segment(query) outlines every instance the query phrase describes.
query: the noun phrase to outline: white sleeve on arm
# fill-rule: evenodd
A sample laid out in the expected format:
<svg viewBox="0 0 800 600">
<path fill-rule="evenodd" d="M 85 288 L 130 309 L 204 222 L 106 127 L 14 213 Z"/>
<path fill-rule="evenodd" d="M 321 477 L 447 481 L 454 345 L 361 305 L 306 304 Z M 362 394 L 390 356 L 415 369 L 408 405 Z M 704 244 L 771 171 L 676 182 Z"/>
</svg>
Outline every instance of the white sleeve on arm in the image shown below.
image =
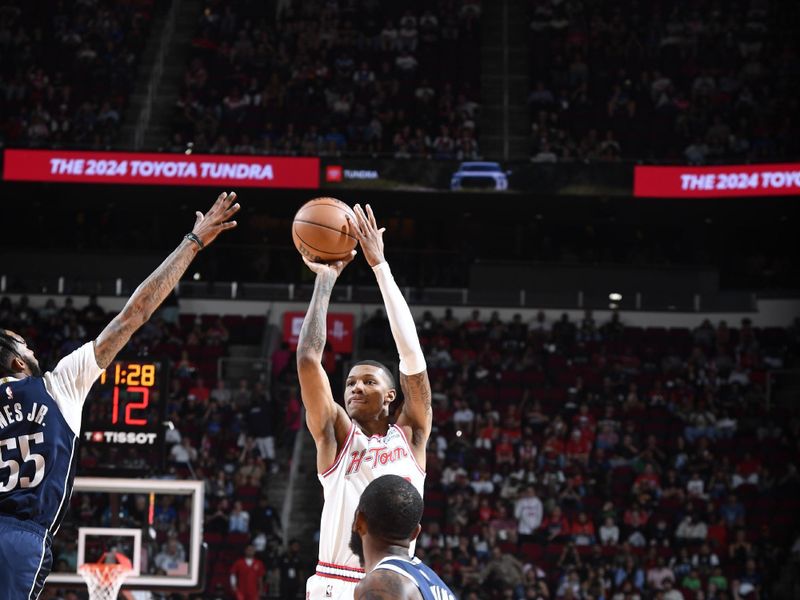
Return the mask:
<svg viewBox="0 0 800 600">
<path fill-rule="evenodd" d="M 52 371 L 45 373 L 43 377 L 46 389 L 58 405 L 67 423 L 76 435 L 80 433 L 83 404 L 90 389 L 103 370 L 97 365 L 93 342 L 88 342 L 62 359 Z"/>
<path fill-rule="evenodd" d="M 384 262 L 373 267 L 386 309 L 392 332 L 398 351 L 400 359 L 400 371 L 407 376 L 420 373 L 426 369 L 426 362 L 419 341 L 413 317 L 405 300 L 391 273 L 388 263 Z"/>
</svg>

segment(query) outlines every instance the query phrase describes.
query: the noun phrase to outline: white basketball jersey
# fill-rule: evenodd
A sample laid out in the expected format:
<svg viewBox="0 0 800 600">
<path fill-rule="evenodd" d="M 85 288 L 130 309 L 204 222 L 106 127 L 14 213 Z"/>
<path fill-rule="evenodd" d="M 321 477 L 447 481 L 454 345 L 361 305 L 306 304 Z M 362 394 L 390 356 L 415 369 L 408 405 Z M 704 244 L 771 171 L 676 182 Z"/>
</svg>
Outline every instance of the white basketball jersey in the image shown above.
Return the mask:
<svg viewBox="0 0 800 600">
<path fill-rule="evenodd" d="M 369 483 L 378 477 L 389 474 L 401 476 L 411 482 L 422 496 L 424 489 L 425 473 L 417 463 L 405 434 L 398 425 L 390 425 L 386 435 L 367 437 L 354 421 L 345 442 L 334 463 L 327 472 L 318 475 L 324 491 L 324 505 L 321 518 L 319 552 L 319 563 L 360 569 L 359 559 L 349 549 L 353 519 L 362 493 Z M 410 552 L 413 556 L 413 544 Z"/>
</svg>

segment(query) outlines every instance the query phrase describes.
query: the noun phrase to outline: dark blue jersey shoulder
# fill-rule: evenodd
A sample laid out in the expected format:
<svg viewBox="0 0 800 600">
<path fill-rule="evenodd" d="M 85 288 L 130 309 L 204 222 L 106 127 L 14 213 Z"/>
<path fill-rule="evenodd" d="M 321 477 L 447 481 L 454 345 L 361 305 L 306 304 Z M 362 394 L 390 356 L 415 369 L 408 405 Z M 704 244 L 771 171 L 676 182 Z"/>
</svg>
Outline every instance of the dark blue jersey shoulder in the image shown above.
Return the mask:
<svg viewBox="0 0 800 600">
<path fill-rule="evenodd" d="M 0 513 L 22 520 L 34 521 L 55 534 L 69 502 L 77 457 L 77 437 L 66 422 L 56 402 L 48 392 L 42 377 L 29 377 L 21 380 L 0 380 L 0 466 Z"/>
<path fill-rule="evenodd" d="M 387 565 L 403 571 L 414 580 L 421 593 L 424 600 L 456 600 L 456 596 L 434 571 L 417 559 L 409 560 L 401 558 L 392 558 L 381 561 L 376 569 L 387 566 Z"/>
</svg>

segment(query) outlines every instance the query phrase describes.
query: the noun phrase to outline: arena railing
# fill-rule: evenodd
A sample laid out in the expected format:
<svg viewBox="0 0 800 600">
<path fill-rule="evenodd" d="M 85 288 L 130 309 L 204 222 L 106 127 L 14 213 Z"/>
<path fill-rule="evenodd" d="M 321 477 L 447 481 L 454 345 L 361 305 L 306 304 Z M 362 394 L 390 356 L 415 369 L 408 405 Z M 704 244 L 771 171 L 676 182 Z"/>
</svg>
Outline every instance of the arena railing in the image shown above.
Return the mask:
<svg viewBox="0 0 800 600">
<path fill-rule="evenodd" d="M 636 292 L 617 295 L 577 289 L 573 291 L 532 291 L 523 289 L 509 290 L 492 289 L 477 290 L 461 287 L 414 287 L 402 286 L 402 292 L 413 305 L 448 306 L 473 306 L 507 308 L 590 309 L 617 309 L 627 311 L 724 312 L 747 312 L 756 310 L 757 293 L 750 291 L 720 291 L 712 293 L 654 293 Z M 309 302 L 314 285 L 285 283 L 254 283 L 231 281 L 203 281 L 183 280 L 178 287 L 179 296 L 184 299 L 283 302 Z M 128 297 L 139 283 L 131 279 L 95 280 L 61 277 L 12 277 L 0 274 L 0 295 L 94 296 Z M 343 284 L 334 288 L 331 302 L 361 304 L 382 304 L 380 293 L 375 285 L 352 285 Z"/>
</svg>

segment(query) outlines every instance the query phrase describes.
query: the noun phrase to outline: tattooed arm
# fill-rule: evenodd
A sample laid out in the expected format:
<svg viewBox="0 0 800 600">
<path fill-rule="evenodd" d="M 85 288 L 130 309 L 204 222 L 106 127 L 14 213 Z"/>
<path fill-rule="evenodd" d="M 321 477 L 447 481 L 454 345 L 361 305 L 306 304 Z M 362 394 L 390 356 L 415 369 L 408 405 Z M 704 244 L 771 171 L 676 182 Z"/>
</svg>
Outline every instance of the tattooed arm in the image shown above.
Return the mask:
<svg viewBox="0 0 800 600">
<path fill-rule="evenodd" d="M 347 437 L 351 424 L 350 420 L 344 409 L 335 402 L 328 378 L 322 366 L 322 359 L 326 341 L 327 315 L 330 298 L 336 280 L 344 268 L 353 259 L 354 253 L 348 259 L 330 264 L 313 263 L 304 259 L 309 268 L 317 274 L 313 295 L 300 332 L 297 351 L 297 367 L 302 399 L 306 412 L 306 422 L 317 447 L 317 467 L 319 473 L 323 473 L 331 467 L 341 446 Z"/>
<path fill-rule="evenodd" d="M 120 313 L 107 325 L 94 342 L 95 357 L 99 367 L 106 368 L 114 359 L 118 353 L 128 342 L 133 333 L 146 322 L 175 286 L 199 250 L 200 244 L 185 238 L 179 245 L 134 292 Z M 205 215 L 198 211 L 192 232 L 204 246 L 210 245 L 221 232 L 236 226 L 236 222 L 229 220 L 241 207 L 235 202 L 236 193 L 227 194 L 223 192 Z"/>
<path fill-rule="evenodd" d="M 357 586 L 354 593 L 354 600 L 422 600 L 422 596 L 416 586 L 407 578 L 385 569 L 376 569 L 367 574 Z"/>
</svg>

